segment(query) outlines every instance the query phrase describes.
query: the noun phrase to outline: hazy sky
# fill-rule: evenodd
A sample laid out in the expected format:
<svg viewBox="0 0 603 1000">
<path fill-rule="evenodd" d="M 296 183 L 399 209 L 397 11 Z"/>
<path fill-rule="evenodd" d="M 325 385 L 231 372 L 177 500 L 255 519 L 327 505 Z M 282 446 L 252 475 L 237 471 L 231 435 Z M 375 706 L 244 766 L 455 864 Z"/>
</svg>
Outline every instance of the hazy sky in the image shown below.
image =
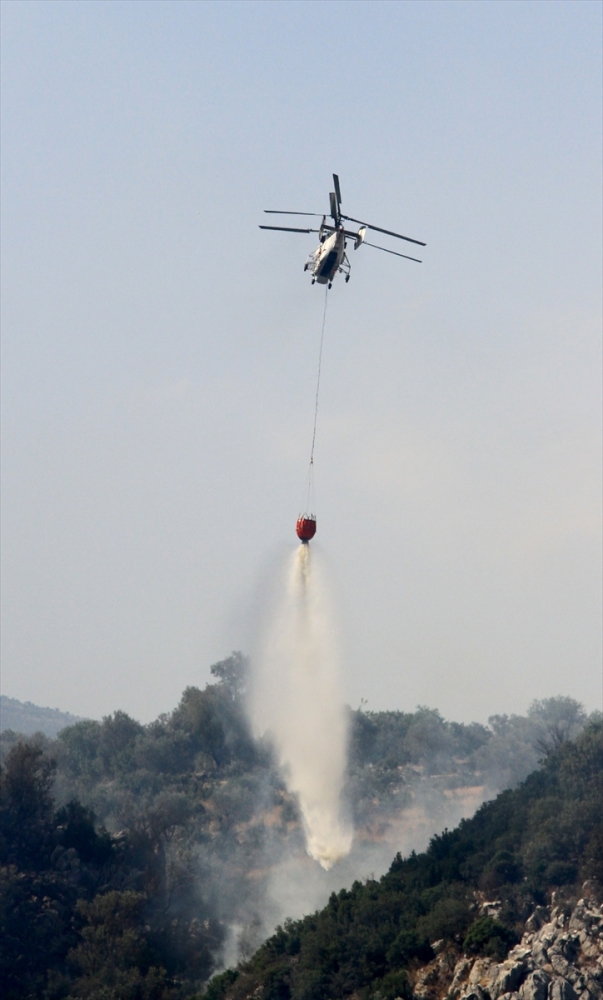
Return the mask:
<svg viewBox="0 0 603 1000">
<path fill-rule="evenodd" d="M 600 707 L 601 5 L 597 2 L 362 2 L 143 2 L 69 2 L 3 2 L 3 693 L 95 717 L 121 707 L 144 721 L 174 707 L 185 685 L 206 683 L 211 662 L 252 645 L 262 590 L 280 558 L 292 550 L 309 454 L 323 293 L 302 271 L 315 237 L 260 232 L 263 207 L 326 211 L 333 170 L 341 177 L 344 212 L 427 242 L 420 266 L 364 247 L 352 255 L 352 281 L 336 280 L 329 300 L 316 457 L 317 539 L 329 567 L 341 618 L 349 703 L 410 710 L 423 702 L 460 721 L 525 709 L 532 699 L 564 693 Z"/>
</svg>

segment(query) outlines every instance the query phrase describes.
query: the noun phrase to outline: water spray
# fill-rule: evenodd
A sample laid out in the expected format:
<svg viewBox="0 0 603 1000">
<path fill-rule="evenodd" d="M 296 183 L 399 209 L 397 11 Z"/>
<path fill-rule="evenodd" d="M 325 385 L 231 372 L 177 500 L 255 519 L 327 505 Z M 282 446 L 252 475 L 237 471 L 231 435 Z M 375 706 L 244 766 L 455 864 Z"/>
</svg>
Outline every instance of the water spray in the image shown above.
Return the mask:
<svg viewBox="0 0 603 1000">
<path fill-rule="evenodd" d="M 273 742 L 287 787 L 298 799 L 308 854 L 327 869 L 350 852 L 353 831 L 346 819 L 343 798 L 347 759 L 348 727 L 342 692 L 339 642 L 327 584 L 319 556 L 303 543 L 288 561 L 277 604 L 265 633 L 255 660 L 250 700 L 252 723 L 256 736 L 268 735 Z"/>
</svg>

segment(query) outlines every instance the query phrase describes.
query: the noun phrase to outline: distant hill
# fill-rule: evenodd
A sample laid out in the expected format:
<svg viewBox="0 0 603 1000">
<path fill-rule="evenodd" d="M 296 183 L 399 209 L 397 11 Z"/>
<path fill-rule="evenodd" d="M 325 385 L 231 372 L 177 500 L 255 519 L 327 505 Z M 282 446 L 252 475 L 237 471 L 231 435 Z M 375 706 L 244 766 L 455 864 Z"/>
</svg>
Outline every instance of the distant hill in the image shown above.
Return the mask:
<svg viewBox="0 0 603 1000">
<path fill-rule="evenodd" d="M 41 707 L 29 702 L 24 702 L 2 695 L 0 699 L 0 731 L 10 730 L 30 736 L 36 732 L 41 732 L 47 736 L 53 738 L 65 727 L 84 721 L 82 717 L 54 708 Z"/>
</svg>

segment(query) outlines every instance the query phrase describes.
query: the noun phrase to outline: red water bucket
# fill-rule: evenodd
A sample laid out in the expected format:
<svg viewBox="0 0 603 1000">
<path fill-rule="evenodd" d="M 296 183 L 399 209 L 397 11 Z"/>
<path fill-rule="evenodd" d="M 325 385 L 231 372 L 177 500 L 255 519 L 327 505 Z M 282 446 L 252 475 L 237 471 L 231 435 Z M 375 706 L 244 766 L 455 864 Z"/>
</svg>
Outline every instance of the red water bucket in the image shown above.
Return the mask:
<svg viewBox="0 0 603 1000">
<path fill-rule="evenodd" d="M 314 536 L 316 532 L 316 520 L 314 516 L 310 515 L 303 515 L 298 518 L 296 525 L 296 532 L 300 540 L 305 543 L 309 542 Z"/>
</svg>

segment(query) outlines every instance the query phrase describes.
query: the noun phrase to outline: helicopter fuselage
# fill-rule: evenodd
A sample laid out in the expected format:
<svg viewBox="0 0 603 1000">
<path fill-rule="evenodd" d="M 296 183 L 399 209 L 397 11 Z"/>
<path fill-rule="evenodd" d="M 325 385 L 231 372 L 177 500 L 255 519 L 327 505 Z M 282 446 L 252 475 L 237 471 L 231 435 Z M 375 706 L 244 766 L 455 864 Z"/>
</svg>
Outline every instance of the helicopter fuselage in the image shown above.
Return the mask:
<svg viewBox="0 0 603 1000">
<path fill-rule="evenodd" d="M 310 270 L 314 281 L 319 284 L 326 284 L 331 282 L 344 261 L 346 244 L 345 233 L 342 229 L 332 233 L 322 240 L 318 247 L 309 257 L 303 270 Z"/>
<path fill-rule="evenodd" d="M 307 233 L 319 233 L 319 246 L 309 256 L 304 266 L 304 271 L 310 271 L 312 278 L 312 284 L 316 283 L 330 287 L 336 274 L 340 272 L 344 274 L 346 283 L 350 280 L 350 263 L 346 253 L 346 239 L 352 240 L 355 251 L 362 244 L 420 263 L 418 259 L 366 241 L 367 229 L 425 247 L 424 243 L 394 232 L 342 214 L 341 209 L 341 193 L 338 175 L 333 174 L 335 191 L 330 193 L 330 214 L 333 224 L 326 224 L 327 215 L 323 214 L 319 229 L 303 226 L 260 225 L 260 229 L 284 232 Z M 319 217 L 320 213 L 277 210 L 268 209 L 264 212 L 271 215 L 286 215 Z M 358 224 L 360 228 L 356 233 L 345 228 L 345 221 Z"/>
</svg>

